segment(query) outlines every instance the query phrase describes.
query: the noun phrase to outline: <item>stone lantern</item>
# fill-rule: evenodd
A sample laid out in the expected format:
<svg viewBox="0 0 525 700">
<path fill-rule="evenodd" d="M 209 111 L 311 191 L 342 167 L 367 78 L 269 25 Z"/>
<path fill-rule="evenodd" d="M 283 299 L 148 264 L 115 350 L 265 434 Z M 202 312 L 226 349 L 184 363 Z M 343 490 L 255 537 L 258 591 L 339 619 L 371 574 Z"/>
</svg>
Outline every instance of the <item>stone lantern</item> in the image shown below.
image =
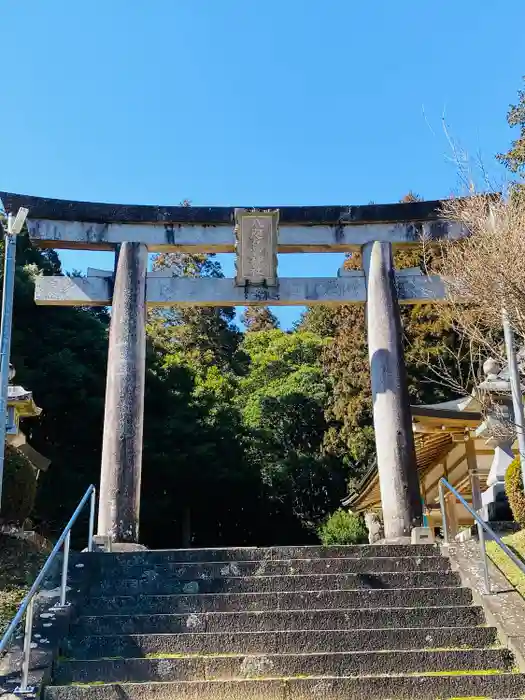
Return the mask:
<svg viewBox="0 0 525 700">
<path fill-rule="evenodd" d="M 50 460 L 43 456 L 27 443 L 26 436 L 20 429 L 20 419 L 37 417 L 42 414 L 42 409 L 35 404 L 33 397 L 32 392 L 19 385 L 12 384 L 16 373 L 14 367 L 10 363 L 9 368 L 9 380 L 8 391 L 6 435 L 7 444 L 17 449 L 25 455 L 33 465 L 36 471 L 38 478 L 40 471 L 47 471 L 50 464 Z"/>
<path fill-rule="evenodd" d="M 476 436 L 486 438 L 487 444 L 494 448 L 494 456 L 487 479 L 487 488 L 482 494 L 482 510 L 481 514 L 484 520 L 493 522 L 513 520 L 512 515 L 505 491 L 505 474 L 514 457 L 512 446 L 515 440 L 514 421 L 509 371 L 507 366 L 501 367 L 499 363 L 492 358 L 488 358 L 483 365 L 483 369 L 486 379 L 477 386 L 478 393 L 484 392 L 490 395 L 492 407 L 489 411 L 484 421 L 476 431 Z"/>
</svg>

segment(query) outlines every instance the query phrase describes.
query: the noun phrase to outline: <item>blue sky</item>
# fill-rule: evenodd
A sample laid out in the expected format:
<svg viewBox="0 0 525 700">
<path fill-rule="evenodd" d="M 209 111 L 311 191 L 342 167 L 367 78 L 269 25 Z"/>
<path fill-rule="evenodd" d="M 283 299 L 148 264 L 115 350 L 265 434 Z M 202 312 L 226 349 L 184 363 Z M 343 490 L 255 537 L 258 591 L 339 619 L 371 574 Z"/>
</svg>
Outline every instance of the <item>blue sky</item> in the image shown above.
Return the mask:
<svg viewBox="0 0 525 700">
<path fill-rule="evenodd" d="M 185 197 L 200 205 L 354 204 L 397 201 L 409 188 L 429 199 L 445 196 L 457 188 L 456 170 L 440 123 L 444 113 L 453 136 L 474 158 L 480 153 L 487 168 L 499 178 L 492 156 L 507 146 L 512 136 L 504 119 L 509 103 L 515 100 L 525 69 L 522 28 L 525 24 L 524 0 L 508 0 L 497 5 L 472 0 L 429 2 L 414 0 L 357 2 L 353 0 L 93 0 L 0 0 L 0 65 L 4 83 L 0 114 L 0 189 L 54 197 L 128 203 L 175 204 Z M 338 256 L 279 256 L 280 275 L 333 275 L 339 264 Z M 109 266 L 108 254 L 67 251 L 60 254 L 66 269 Z M 286 328 L 297 318 L 298 309 L 284 308 L 277 312 Z M 233 272 L 231 256 L 223 260 L 226 274 Z"/>
</svg>

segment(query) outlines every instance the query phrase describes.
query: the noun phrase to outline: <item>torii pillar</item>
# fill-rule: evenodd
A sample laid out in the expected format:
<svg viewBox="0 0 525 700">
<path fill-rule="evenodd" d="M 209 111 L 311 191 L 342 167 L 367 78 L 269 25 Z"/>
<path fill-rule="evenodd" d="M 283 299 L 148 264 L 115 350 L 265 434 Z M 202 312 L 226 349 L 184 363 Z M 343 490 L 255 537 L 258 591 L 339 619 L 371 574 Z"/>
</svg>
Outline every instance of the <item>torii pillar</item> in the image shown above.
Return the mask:
<svg viewBox="0 0 525 700">
<path fill-rule="evenodd" d="M 145 379 L 146 321 L 146 283 L 148 252 L 145 244 L 125 242 L 117 249 L 110 325 L 102 454 L 99 509 L 97 534 L 118 543 L 138 543 L 139 523 Z"/>
<path fill-rule="evenodd" d="M 402 339 L 402 329 L 393 262 L 391 243 L 377 241 L 363 246 L 363 263 L 367 285 L 367 304 L 366 309 L 374 425 L 385 539 L 394 540 L 410 536 L 411 529 L 422 524 L 422 503 L 420 494 L 405 363 Z"/>
</svg>

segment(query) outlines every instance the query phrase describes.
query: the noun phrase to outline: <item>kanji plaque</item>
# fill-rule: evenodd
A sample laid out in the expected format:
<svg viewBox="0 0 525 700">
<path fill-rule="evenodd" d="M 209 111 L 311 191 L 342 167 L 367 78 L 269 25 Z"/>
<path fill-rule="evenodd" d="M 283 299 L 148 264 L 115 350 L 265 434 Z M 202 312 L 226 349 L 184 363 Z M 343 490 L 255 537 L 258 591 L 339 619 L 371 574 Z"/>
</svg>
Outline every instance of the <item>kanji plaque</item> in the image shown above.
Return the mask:
<svg viewBox="0 0 525 700">
<path fill-rule="evenodd" d="M 235 284 L 239 286 L 256 285 L 277 286 L 277 239 L 279 216 L 279 210 L 259 210 L 235 209 L 236 261 L 236 273 Z"/>
</svg>

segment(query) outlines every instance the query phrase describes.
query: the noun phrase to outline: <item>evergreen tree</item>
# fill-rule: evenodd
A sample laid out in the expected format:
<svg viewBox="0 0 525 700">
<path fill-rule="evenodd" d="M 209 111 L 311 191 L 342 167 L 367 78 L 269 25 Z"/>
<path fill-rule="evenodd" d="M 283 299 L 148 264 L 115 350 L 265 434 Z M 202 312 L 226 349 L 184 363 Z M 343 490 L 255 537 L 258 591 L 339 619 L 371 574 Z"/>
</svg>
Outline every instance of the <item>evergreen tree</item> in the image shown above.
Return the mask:
<svg viewBox="0 0 525 700">
<path fill-rule="evenodd" d="M 345 493 L 347 474 L 344 462 L 324 453 L 323 440 L 327 425 L 325 410 L 330 385 L 322 371 L 321 359 L 326 340 L 313 333 L 302 330 L 289 333 L 274 329 L 245 335 L 242 347 L 250 359 L 249 372 L 239 382 L 238 400 L 246 426 L 251 430 L 252 438 L 251 454 L 253 460 L 259 463 L 271 520 L 282 525 L 274 534 L 274 541 L 282 543 L 316 539 L 316 528 L 337 505 Z M 283 522 L 288 523 L 283 531 Z"/>
<path fill-rule="evenodd" d="M 277 318 L 269 308 L 265 306 L 251 306 L 246 308 L 241 318 L 241 320 L 247 332 L 265 331 L 278 328 L 280 326 Z"/>
<path fill-rule="evenodd" d="M 365 310 L 363 306 L 346 305 L 337 307 L 313 307 L 306 312 L 299 325 L 300 329 L 313 329 L 331 338 L 323 353 L 323 366 L 331 385 L 326 408 L 327 428 L 324 438 L 325 448 L 329 453 L 349 462 L 351 479 L 355 481 L 371 465 L 375 452 Z M 454 329 L 444 320 L 438 305 L 432 304 L 401 305 L 401 316 L 404 334 L 404 345 L 410 395 L 415 403 L 431 403 L 453 398 L 455 394 L 437 375 L 445 368 L 452 383 L 461 384 L 461 371 L 467 369 L 458 364 L 454 351 L 461 341 Z M 397 269 L 416 267 L 424 268 L 423 254 L 420 248 L 396 250 L 394 254 L 394 264 Z M 360 253 L 351 253 L 344 262 L 347 269 L 361 269 L 362 263 Z M 411 191 L 402 198 L 402 202 L 420 201 L 420 197 Z"/>
<path fill-rule="evenodd" d="M 242 335 L 235 325 L 235 309 L 228 307 L 217 307 L 173 306 L 168 309 L 155 309 L 148 314 L 148 333 L 163 350 L 172 361 L 188 361 L 192 364 L 204 368 L 217 365 L 227 371 L 242 358 L 236 355 Z M 153 265 L 156 270 L 166 269 L 176 276 L 203 277 L 224 277 L 220 265 L 212 255 L 177 253 L 169 253 L 156 255 Z"/>
<path fill-rule="evenodd" d="M 26 234 L 17 238 L 17 255 L 11 357 L 17 373 L 16 380 L 32 391 L 37 404 L 43 408 L 42 416 L 24 421 L 23 429 L 32 445 L 52 461 L 49 469 L 38 481 L 37 500 L 33 517 L 47 535 L 59 532 L 64 526 L 89 484 L 99 480 L 107 356 L 108 316 L 104 309 L 94 311 L 68 307 L 36 306 L 34 300 L 34 279 L 36 274 L 61 274 L 58 256 L 52 251 L 41 251 L 31 246 Z"/>
</svg>

